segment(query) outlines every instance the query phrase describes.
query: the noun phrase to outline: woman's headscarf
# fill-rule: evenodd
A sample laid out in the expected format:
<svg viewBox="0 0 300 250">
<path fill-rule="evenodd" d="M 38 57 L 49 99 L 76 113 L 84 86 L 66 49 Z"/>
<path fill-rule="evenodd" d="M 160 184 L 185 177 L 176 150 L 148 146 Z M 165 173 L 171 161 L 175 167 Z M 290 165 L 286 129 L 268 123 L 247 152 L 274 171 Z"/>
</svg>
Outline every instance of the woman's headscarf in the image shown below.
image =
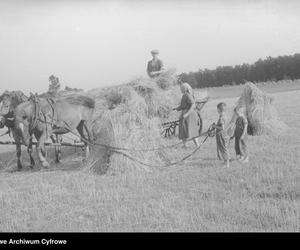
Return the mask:
<svg viewBox="0 0 300 250">
<path fill-rule="evenodd" d="M 185 91 L 182 92 L 187 93 L 188 93 L 193 96 L 194 99 L 194 95 L 192 87 L 187 83 L 185 82 L 181 84 L 181 88 Z"/>
</svg>

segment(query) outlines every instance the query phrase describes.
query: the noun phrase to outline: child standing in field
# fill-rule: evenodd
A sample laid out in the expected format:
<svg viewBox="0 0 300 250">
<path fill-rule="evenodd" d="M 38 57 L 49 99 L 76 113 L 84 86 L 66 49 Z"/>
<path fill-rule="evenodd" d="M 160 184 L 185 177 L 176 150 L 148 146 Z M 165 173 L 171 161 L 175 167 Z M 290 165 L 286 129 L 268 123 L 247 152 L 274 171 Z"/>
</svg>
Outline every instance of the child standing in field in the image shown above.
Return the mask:
<svg viewBox="0 0 300 250">
<path fill-rule="evenodd" d="M 235 151 L 239 161 L 243 162 L 244 163 L 249 161 L 248 155 L 247 152 L 247 142 L 246 144 L 247 136 L 247 131 L 248 123 L 247 119 L 244 115 L 241 108 L 236 107 L 234 110 L 236 116 L 237 116 L 235 124 L 235 129 L 234 134 L 231 138 L 231 139 L 235 138 Z"/>
<path fill-rule="evenodd" d="M 217 110 L 219 114 L 219 118 L 217 124 L 213 124 L 213 128 L 217 129 L 216 130 L 216 135 L 217 153 L 218 159 L 224 161 L 224 165 L 225 167 L 229 167 L 229 153 L 228 149 L 229 141 L 229 137 L 225 129 L 225 114 L 226 104 L 222 102 L 217 105 Z"/>
</svg>

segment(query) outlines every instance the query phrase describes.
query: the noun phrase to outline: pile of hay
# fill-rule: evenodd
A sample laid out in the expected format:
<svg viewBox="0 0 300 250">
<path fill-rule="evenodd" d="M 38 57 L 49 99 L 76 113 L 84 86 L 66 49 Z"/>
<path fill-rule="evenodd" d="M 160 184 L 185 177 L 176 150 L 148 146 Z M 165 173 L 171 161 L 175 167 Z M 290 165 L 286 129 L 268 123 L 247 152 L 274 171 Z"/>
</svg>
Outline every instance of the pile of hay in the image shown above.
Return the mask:
<svg viewBox="0 0 300 250">
<path fill-rule="evenodd" d="M 144 78 L 138 78 L 126 84 L 107 88 L 92 90 L 88 94 L 96 100 L 95 109 L 94 120 L 92 128 L 93 137 L 97 143 L 105 144 L 118 147 L 131 148 L 156 148 L 167 144 L 161 134 L 162 129 L 160 124 L 166 119 L 171 119 L 172 115 L 178 116 L 178 114 L 171 109 L 179 105 L 181 97 L 179 86 L 174 82 L 168 82 L 169 77 L 164 80 L 169 84 L 168 88 L 161 88 L 157 82 L 158 78 L 154 79 Z M 130 170 L 150 170 L 150 168 L 142 165 L 114 152 L 107 148 L 96 146 L 91 150 L 91 156 L 87 164 L 88 168 L 95 172 L 102 174 L 107 172 L 114 173 L 121 173 Z M 122 151 L 128 154 L 152 165 L 162 165 L 171 162 L 161 149 L 160 152 L 156 151 L 139 152 L 131 151 Z M 163 82 L 160 77 L 160 83 Z"/>
<path fill-rule="evenodd" d="M 248 120 L 248 134 L 252 135 L 271 134 L 279 134 L 283 132 L 287 129 L 287 125 L 279 119 L 277 112 L 273 104 L 274 99 L 259 89 L 255 84 L 249 82 L 245 84 L 245 85 L 242 93 L 237 103 L 236 107 L 240 107 L 244 108 L 245 114 Z"/>
<path fill-rule="evenodd" d="M 142 97 L 147 105 L 147 110 L 146 112 L 148 117 L 158 117 L 162 119 L 169 119 L 173 111 L 173 108 L 178 106 L 181 98 L 181 94 L 179 85 L 174 85 L 166 89 L 161 89 L 158 85 L 155 80 L 142 78 L 138 78 L 129 83 L 129 86 L 133 88 L 138 95 Z"/>
<path fill-rule="evenodd" d="M 171 88 L 178 83 L 178 77 L 175 75 L 176 69 L 174 68 L 166 71 L 159 75 L 155 80 L 156 84 L 162 89 L 166 90 Z"/>
</svg>

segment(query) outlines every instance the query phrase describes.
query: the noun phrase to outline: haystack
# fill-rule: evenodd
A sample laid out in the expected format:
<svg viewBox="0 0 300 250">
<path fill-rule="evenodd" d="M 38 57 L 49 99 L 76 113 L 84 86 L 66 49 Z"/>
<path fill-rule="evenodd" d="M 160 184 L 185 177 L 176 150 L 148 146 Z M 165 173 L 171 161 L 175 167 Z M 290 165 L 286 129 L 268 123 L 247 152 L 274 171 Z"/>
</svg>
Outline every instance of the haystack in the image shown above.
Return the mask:
<svg viewBox="0 0 300 250">
<path fill-rule="evenodd" d="M 96 103 L 92 132 L 96 143 L 109 145 L 117 147 L 141 149 L 148 148 L 155 148 L 166 145 L 166 142 L 161 135 L 161 124 L 164 118 L 170 118 L 172 112 L 172 108 L 177 106 L 180 101 L 181 94 L 178 86 L 174 86 L 175 83 L 171 82 L 169 87 L 164 89 L 160 88 L 155 80 L 146 78 L 138 78 L 127 84 L 118 86 L 95 90 L 90 91 L 89 94 L 95 99 Z M 106 173 L 107 171 L 113 173 L 120 173 L 130 170 L 143 170 L 151 171 L 152 169 L 133 161 L 109 148 L 94 146 L 91 153 L 91 156 L 87 164 L 88 168 L 97 173 Z M 144 162 L 154 165 L 163 165 L 171 161 L 161 149 L 160 152 L 156 151 L 122 151 L 125 153 Z"/>
<path fill-rule="evenodd" d="M 287 129 L 287 125 L 279 119 L 276 109 L 273 104 L 274 98 L 269 96 L 258 88 L 255 84 L 249 82 L 245 84 L 245 85 L 242 93 L 237 103 L 236 107 L 242 107 L 248 120 L 248 134 L 252 135 L 271 134 L 278 134 L 283 132 Z M 235 119 L 233 115 L 233 120 Z"/>
<path fill-rule="evenodd" d="M 156 84 L 162 89 L 165 90 L 172 88 L 173 86 L 177 84 L 178 80 L 178 78 L 175 74 L 176 70 L 177 69 L 173 68 L 166 71 L 161 74 L 156 78 L 155 79 Z"/>
<path fill-rule="evenodd" d="M 170 70 L 161 75 L 157 78 L 137 78 L 131 81 L 128 85 L 132 87 L 145 101 L 148 107 L 147 114 L 150 117 L 158 117 L 162 120 L 169 119 L 171 115 L 174 115 L 173 108 L 179 105 L 181 94 L 179 85 L 178 85 L 176 77 L 173 76 L 174 72 Z"/>
<path fill-rule="evenodd" d="M 140 96 L 143 98 L 147 106 L 147 117 L 158 117 L 162 119 L 168 119 L 172 112 L 172 109 L 179 104 L 180 100 L 180 90 L 178 86 L 175 86 L 171 89 L 163 90 L 158 87 L 155 82 L 151 81 L 146 82 L 142 77 L 131 82 L 130 85 L 136 92 Z"/>
</svg>

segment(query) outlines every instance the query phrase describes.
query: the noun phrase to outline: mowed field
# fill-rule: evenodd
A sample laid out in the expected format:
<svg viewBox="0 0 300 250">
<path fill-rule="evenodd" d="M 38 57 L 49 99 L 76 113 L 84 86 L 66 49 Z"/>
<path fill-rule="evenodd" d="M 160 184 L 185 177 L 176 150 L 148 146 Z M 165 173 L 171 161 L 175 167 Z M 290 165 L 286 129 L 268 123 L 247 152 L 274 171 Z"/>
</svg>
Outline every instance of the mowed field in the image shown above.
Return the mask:
<svg viewBox="0 0 300 250">
<path fill-rule="evenodd" d="M 41 172 L 37 166 L 33 171 L 27 168 L 20 172 L 8 172 L 9 167 L 14 165 L 13 151 L 0 154 L 0 231 L 16 232 L 65 231 L 190 231 L 300 231 L 300 133 L 299 129 L 300 119 L 300 84 L 297 82 L 278 85 L 264 85 L 264 90 L 275 97 L 275 104 L 280 116 L 289 126 L 288 132 L 282 135 L 249 137 L 250 162 L 244 165 L 232 160 L 230 168 L 224 168 L 216 158 L 215 138 L 209 138 L 197 154 L 182 164 L 172 167 L 156 169 L 152 168 L 105 175 L 96 175 L 80 167 L 80 152 L 68 148 L 62 164 L 52 166 L 50 170 Z M 204 108 L 202 113 L 206 128 L 217 119 L 216 104 L 220 101 L 226 102 L 229 108 L 233 107 L 241 90 L 241 86 L 207 89 L 213 98 Z M 174 158 L 189 153 L 193 148 L 192 142 L 187 150 L 179 148 L 177 153 L 173 152 Z M 235 158 L 232 142 L 230 146 L 231 157 Z M 25 166 L 28 162 L 27 155 L 23 153 Z M 170 143 L 178 142 L 176 138 L 171 138 Z"/>
</svg>

